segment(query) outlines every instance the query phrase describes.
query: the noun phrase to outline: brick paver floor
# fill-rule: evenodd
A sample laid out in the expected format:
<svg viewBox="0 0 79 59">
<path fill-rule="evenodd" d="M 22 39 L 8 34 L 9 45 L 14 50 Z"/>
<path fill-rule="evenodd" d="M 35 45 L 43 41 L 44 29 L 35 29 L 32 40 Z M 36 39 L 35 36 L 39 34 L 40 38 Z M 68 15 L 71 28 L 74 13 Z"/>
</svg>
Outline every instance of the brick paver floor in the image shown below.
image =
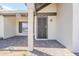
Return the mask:
<svg viewBox="0 0 79 59">
<path fill-rule="evenodd" d="M 27 37 L 19 37 L 15 36 L 17 37 L 8 38 L 10 39 L 0 40 L 0 56 L 76 56 L 76 54 L 75 54 L 70 51 L 57 41 L 55 40 L 34 40 L 34 50 L 32 51 L 27 51 Z"/>
</svg>

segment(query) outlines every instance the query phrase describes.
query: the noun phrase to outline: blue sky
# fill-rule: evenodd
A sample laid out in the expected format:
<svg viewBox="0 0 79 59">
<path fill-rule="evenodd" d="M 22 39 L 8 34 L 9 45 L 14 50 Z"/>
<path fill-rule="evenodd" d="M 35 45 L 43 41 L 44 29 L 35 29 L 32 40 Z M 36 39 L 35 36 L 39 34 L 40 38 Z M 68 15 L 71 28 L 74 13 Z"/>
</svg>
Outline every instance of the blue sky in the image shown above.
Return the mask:
<svg viewBox="0 0 79 59">
<path fill-rule="evenodd" d="M 0 4 L 4 9 L 15 10 L 26 10 L 27 8 L 24 3 L 0 3 Z"/>
</svg>

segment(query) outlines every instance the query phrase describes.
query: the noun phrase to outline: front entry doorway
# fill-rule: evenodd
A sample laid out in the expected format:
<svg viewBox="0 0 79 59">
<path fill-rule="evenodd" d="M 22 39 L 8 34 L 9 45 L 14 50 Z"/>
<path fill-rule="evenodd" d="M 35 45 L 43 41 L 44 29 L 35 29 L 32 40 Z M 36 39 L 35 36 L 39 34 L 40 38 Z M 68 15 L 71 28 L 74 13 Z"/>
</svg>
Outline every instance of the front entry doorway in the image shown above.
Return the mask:
<svg viewBox="0 0 79 59">
<path fill-rule="evenodd" d="M 40 39 L 47 39 L 48 37 L 48 26 L 46 25 L 48 25 L 47 21 L 48 17 L 42 16 L 38 17 L 37 18 L 37 38 Z"/>
</svg>

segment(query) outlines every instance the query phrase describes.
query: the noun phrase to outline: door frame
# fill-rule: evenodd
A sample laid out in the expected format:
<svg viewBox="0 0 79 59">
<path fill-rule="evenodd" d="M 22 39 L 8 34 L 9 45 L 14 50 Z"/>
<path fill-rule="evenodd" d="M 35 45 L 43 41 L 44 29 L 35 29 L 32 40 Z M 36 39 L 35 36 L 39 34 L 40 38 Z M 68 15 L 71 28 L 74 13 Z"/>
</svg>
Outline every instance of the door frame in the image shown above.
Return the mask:
<svg viewBox="0 0 79 59">
<path fill-rule="evenodd" d="M 36 16 L 35 19 L 35 40 L 47 40 L 48 38 L 48 16 Z M 38 26 L 37 28 L 38 24 L 38 17 L 46 17 L 47 19 L 47 38 L 46 39 L 44 38 L 45 39 L 37 38 L 38 34 L 37 35 L 38 31 Z"/>
<path fill-rule="evenodd" d="M 20 33 L 19 30 L 19 23 L 22 22 L 27 23 L 29 22 L 25 21 L 21 20 L 23 21 L 17 21 L 16 28 L 17 32 L 16 33 L 17 36 L 26 36 L 28 34 Z"/>
</svg>

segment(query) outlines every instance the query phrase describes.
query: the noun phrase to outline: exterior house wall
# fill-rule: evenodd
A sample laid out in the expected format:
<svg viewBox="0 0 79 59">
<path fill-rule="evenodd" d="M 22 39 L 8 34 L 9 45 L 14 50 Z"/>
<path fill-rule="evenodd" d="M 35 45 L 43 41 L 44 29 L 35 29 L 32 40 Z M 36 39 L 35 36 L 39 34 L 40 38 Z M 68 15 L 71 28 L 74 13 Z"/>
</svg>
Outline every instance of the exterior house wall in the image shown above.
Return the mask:
<svg viewBox="0 0 79 59">
<path fill-rule="evenodd" d="M 56 16 L 47 16 L 48 18 L 48 39 L 45 39 L 46 40 L 51 40 L 49 39 L 55 40 L 56 38 Z M 46 13 L 57 12 L 56 8 L 56 4 L 51 4 L 47 6 L 39 11 L 37 12 L 40 13 Z M 37 39 L 37 16 L 35 16 L 35 39 Z M 53 21 L 52 22 L 50 21 L 52 18 Z M 44 39 L 43 39 L 43 40 L 44 40 Z"/>
<path fill-rule="evenodd" d="M 64 3 L 62 4 L 57 4 L 57 40 L 66 47 L 72 51 L 73 51 L 73 40 L 72 36 L 73 32 L 72 34 L 73 28 L 73 4 L 71 3 L 65 3 L 67 4 Z"/>
<path fill-rule="evenodd" d="M 12 37 L 18 35 L 18 36 L 21 35 L 27 35 L 27 32 L 26 34 L 22 33 L 19 33 L 18 29 L 19 31 L 19 22 L 26 21 L 28 20 L 26 20 L 27 18 L 28 17 L 23 17 L 19 19 L 18 19 L 14 16 L 7 16 L 3 17 L 5 16 L 0 16 L 0 18 L 2 18 L 0 21 L 1 23 L 0 24 L 1 30 L 0 28 L 1 33 L 0 31 L 0 37 L 3 37 L 4 39 Z"/>
<path fill-rule="evenodd" d="M 5 17 L 4 22 L 4 39 L 12 37 L 16 35 L 16 21 L 15 17 L 7 16 L 9 17 Z"/>
<path fill-rule="evenodd" d="M 55 41 L 56 37 L 56 16 L 48 16 L 48 39 L 54 39 Z M 52 22 L 51 20 L 52 18 Z"/>
<path fill-rule="evenodd" d="M 2 37 L 3 39 L 4 35 L 4 16 L 0 15 L 0 37 Z"/>
</svg>

